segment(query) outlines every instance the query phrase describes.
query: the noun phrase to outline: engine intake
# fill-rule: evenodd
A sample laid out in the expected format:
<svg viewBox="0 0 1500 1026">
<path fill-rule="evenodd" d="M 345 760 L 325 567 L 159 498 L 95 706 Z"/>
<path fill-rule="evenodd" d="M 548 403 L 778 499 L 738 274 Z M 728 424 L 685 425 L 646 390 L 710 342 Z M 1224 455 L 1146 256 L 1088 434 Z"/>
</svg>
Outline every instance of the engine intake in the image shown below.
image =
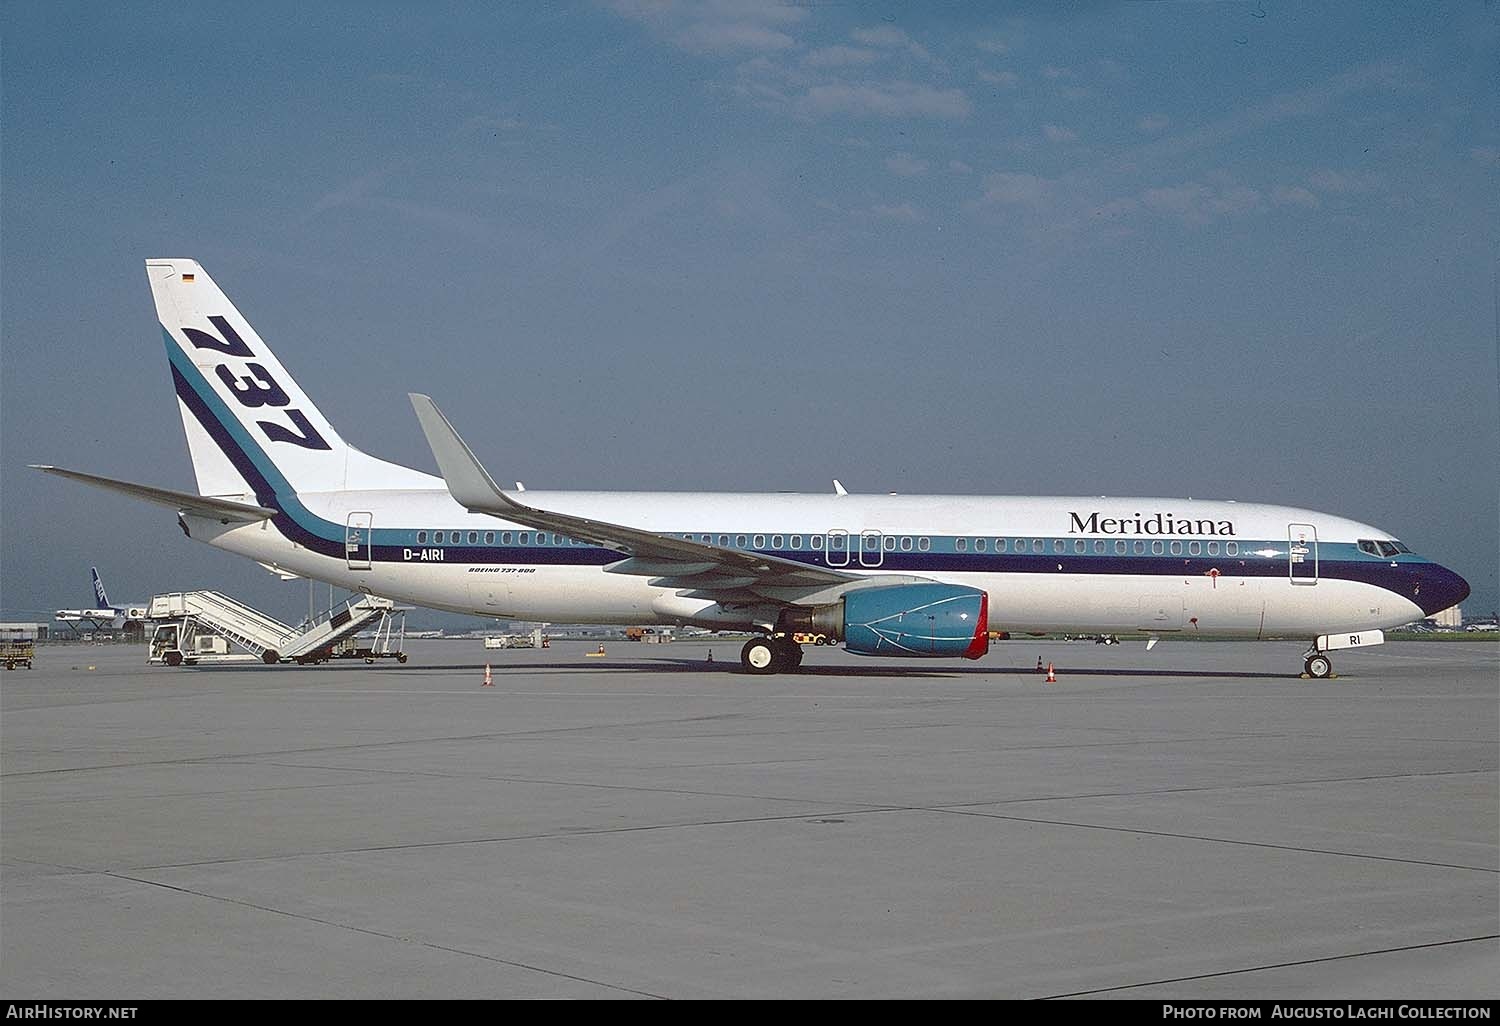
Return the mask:
<svg viewBox="0 0 1500 1026">
<path fill-rule="evenodd" d="M 941 584 L 913 584 L 850 590 L 836 603 L 782 610 L 777 626 L 782 631 L 821 634 L 844 641 L 849 651 L 866 655 L 981 658 L 988 651 L 987 592 L 970 587 Z"/>
</svg>

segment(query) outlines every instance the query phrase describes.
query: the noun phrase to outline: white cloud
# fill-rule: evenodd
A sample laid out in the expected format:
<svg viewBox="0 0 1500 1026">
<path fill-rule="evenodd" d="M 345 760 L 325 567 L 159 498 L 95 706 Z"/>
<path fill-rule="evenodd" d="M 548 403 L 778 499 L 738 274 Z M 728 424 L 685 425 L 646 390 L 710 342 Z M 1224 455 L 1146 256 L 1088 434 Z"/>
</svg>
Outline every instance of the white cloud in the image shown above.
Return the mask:
<svg viewBox="0 0 1500 1026">
<path fill-rule="evenodd" d="M 1009 52 L 1009 47 L 1005 42 L 998 40 L 981 40 L 976 43 L 977 48 L 984 52 L 1000 56 L 1006 56 Z"/>
<path fill-rule="evenodd" d="M 1077 133 L 1064 127 L 1049 124 L 1043 126 L 1043 133 L 1047 140 L 1054 143 L 1076 142 Z"/>
<path fill-rule="evenodd" d="M 922 222 L 924 218 L 920 211 L 909 203 L 897 205 L 874 205 L 870 212 L 877 218 L 904 223 L 913 224 Z"/>
<path fill-rule="evenodd" d="M 1153 113 L 1142 116 L 1137 123 L 1137 127 L 1141 132 L 1149 134 L 1156 134 L 1166 130 L 1170 125 L 1170 120 L 1165 114 Z"/>
<path fill-rule="evenodd" d="M 1307 209 L 1316 209 L 1321 206 L 1321 202 L 1315 194 L 1306 189 L 1299 186 L 1278 186 L 1272 193 L 1271 202 L 1277 206 L 1295 206 Z"/>
<path fill-rule="evenodd" d="M 743 22 L 718 22 L 702 21 L 676 32 L 673 39 L 681 48 L 697 53 L 727 53 L 749 51 L 776 51 L 789 49 L 797 45 L 792 38 L 784 33 L 761 26 Z"/>
<path fill-rule="evenodd" d="M 1016 205 L 1035 206 L 1045 201 L 1051 193 L 1052 184 L 1049 180 L 1025 173 L 999 172 L 985 176 L 983 182 L 985 190 L 981 202 L 988 205 Z"/>
<path fill-rule="evenodd" d="M 1370 172 L 1341 172 L 1330 169 L 1322 169 L 1311 174 L 1307 180 L 1309 186 L 1318 192 L 1334 194 L 1349 194 L 1374 192 L 1382 187 L 1382 180 L 1377 174 Z"/>
<path fill-rule="evenodd" d="M 851 37 L 857 41 L 871 46 L 888 47 L 902 46 L 911 43 L 910 37 L 902 30 L 889 26 L 875 26 L 877 27 L 856 29 L 851 32 Z"/>
<path fill-rule="evenodd" d="M 1470 157 L 1480 163 L 1490 167 L 1500 167 L 1500 148 L 1494 147 L 1475 147 L 1470 150 Z"/>
<path fill-rule="evenodd" d="M 856 29 L 851 32 L 851 37 L 864 45 L 893 50 L 897 49 L 904 50 L 909 56 L 928 62 L 934 61 L 932 54 L 923 46 L 915 41 L 905 31 L 889 26 L 877 26 L 872 28 Z"/>
<path fill-rule="evenodd" d="M 809 52 L 803 59 L 803 63 L 810 67 L 825 68 L 863 66 L 871 64 L 880 58 L 880 54 L 875 50 L 841 45 L 836 45 Z"/>
<path fill-rule="evenodd" d="M 885 165 L 890 172 L 901 177 L 910 177 L 922 175 L 928 170 L 929 166 L 928 162 L 915 157 L 907 153 L 897 153 L 885 159 Z"/>
<path fill-rule="evenodd" d="M 954 173 L 967 175 L 973 172 L 973 168 L 969 165 L 961 161 L 955 159 L 950 161 L 948 167 L 950 171 Z"/>
<path fill-rule="evenodd" d="M 645 24 L 677 47 L 694 53 L 711 54 L 783 51 L 797 46 L 796 41 L 783 30 L 806 18 L 808 11 L 790 4 L 769 4 L 746 0 L 713 0 L 707 3 L 695 3 L 688 0 L 609 0 L 608 6 L 619 15 Z"/>
<path fill-rule="evenodd" d="M 1176 217 L 1190 224 L 1204 224 L 1227 217 L 1234 217 L 1252 212 L 1260 206 L 1261 198 L 1258 191 L 1242 186 L 1215 187 L 1194 182 L 1179 185 L 1145 190 L 1140 197 L 1142 204 L 1149 210 L 1157 214 Z"/>
<path fill-rule="evenodd" d="M 1017 86 L 1020 80 L 1019 75 L 1014 72 L 1006 71 L 995 72 L 981 69 L 978 73 L 978 78 L 986 83 L 1011 88 Z"/>
<path fill-rule="evenodd" d="M 948 119 L 964 119 L 972 112 L 972 105 L 965 93 L 957 89 L 940 89 L 905 81 L 886 83 L 835 83 L 811 87 L 798 103 L 802 111 L 810 116 L 826 116 L 838 114 L 873 117 L 926 117 Z"/>
</svg>

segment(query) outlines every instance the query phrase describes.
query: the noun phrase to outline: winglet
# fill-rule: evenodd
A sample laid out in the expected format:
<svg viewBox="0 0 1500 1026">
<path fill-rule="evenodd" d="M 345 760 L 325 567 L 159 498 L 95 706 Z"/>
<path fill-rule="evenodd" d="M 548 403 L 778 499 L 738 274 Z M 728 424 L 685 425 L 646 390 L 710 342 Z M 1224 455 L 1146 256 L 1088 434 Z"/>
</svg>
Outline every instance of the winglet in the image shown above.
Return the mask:
<svg viewBox="0 0 1500 1026">
<path fill-rule="evenodd" d="M 836 477 L 833 481 L 833 483 L 836 495 L 843 496 L 848 494 L 846 489 Z"/>
<path fill-rule="evenodd" d="M 425 395 L 410 393 L 409 397 L 427 441 L 450 493 L 455 501 L 472 511 L 493 512 L 497 510 L 524 508 L 504 495 L 461 437 L 431 399 Z"/>
</svg>

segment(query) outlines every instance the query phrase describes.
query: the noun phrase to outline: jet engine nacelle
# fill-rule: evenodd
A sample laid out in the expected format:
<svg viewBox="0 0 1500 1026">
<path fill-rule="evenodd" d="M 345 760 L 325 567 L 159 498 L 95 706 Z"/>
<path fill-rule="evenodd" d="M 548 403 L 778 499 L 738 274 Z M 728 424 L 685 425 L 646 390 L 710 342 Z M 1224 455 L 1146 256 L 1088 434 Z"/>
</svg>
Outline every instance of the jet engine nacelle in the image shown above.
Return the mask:
<svg viewBox="0 0 1500 1026">
<path fill-rule="evenodd" d="M 887 656 L 913 656 L 981 658 L 988 650 L 988 604 L 986 591 L 969 587 L 933 583 L 861 588 L 849 591 L 837 603 L 783 611 L 777 625 L 781 631 L 819 633 L 844 641 L 848 650 L 860 654 Z"/>
</svg>

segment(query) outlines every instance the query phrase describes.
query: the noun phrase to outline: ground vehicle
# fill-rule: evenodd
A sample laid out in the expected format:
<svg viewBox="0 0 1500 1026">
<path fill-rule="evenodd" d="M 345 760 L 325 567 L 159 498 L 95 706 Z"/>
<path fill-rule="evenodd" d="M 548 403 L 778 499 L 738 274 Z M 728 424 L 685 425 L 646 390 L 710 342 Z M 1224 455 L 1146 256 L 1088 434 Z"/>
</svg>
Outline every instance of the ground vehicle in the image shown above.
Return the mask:
<svg viewBox="0 0 1500 1026">
<path fill-rule="evenodd" d="M 18 666 L 30 669 L 34 655 L 34 643 L 30 640 L 17 640 L 0 643 L 0 660 L 3 660 L 5 669 L 10 670 Z"/>
</svg>

